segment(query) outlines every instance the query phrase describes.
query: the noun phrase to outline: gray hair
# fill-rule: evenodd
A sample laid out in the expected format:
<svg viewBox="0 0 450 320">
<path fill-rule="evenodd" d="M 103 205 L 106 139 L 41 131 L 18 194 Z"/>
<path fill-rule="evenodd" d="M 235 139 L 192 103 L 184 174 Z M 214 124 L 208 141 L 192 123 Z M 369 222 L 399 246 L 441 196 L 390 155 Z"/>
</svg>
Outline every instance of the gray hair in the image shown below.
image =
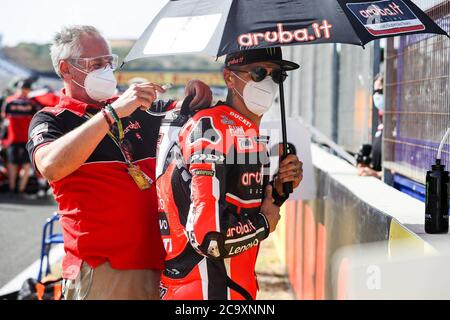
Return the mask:
<svg viewBox="0 0 450 320">
<path fill-rule="evenodd" d="M 96 28 L 92 26 L 66 26 L 59 32 L 55 35 L 54 40 L 51 46 L 50 51 L 52 62 L 54 69 L 58 76 L 62 78 L 61 73 L 59 69 L 59 61 L 72 58 L 80 58 L 82 47 L 81 49 L 80 39 L 82 35 L 89 35 L 100 38 L 104 39 L 100 32 Z"/>
</svg>

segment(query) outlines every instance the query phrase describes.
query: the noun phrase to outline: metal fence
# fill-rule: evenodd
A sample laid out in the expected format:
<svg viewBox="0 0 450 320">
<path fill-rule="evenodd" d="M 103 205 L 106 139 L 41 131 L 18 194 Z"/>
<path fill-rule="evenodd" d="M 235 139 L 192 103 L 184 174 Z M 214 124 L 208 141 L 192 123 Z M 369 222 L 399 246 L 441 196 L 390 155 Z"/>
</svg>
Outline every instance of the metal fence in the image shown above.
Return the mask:
<svg viewBox="0 0 450 320">
<path fill-rule="evenodd" d="M 286 48 L 284 52 L 286 58 L 294 60 L 301 65 L 300 71 L 291 74 L 287 83 L 287 112 L 290 117 L 302 117 L 305 121 L 318 129 L 330 139 L 337 142 L 350 152 L 357 152 L 362 143 L 371 143 L 371 130 L 372 126 L 371 109 L 371 102 L 374 56 L 374 48 L 372 44 L 366 46 L 365 50 L 358 46 L 344 45 L 325 45 L 301 46 Z"/>
<path fill-rule="evenodd" d="M 374 46 L 372 44 L 367 46 L 365 50 L 359 47 L 347 45 L 343 45 L 340 52 L 339 81 L 338 128 L 338 143 L 350 151 L 357 152 L 360 146 L 364 143 L 371 143 L 371 138 L 372 118 L 371 111 L 373 79 L 374 59 Z"/>
<path fill-rule="evenodd" d="M 424 184 L 426 172 L 435 161 L 439 144 L 450 124 L 450 102 L 449 98 L 450 82 L 449 40 L 446 36 L 414 35 L 394 38 L 387 41 L 386 58 L 386 108 L 384 138 L 384 167 L 396 173 Z M 414 2 L 427 12 L 445 31 L 450 31 L 450 1 L 423 0 Z M 449 146 L 446 145 L 443 154 L 443 159 L 446 165 L 450 165 L 450 157 Z"/>
<path fill-rule="evenodd" d="M 423 184 L 426 172 L 435 160 L 439 144 L 445 132 L 450 125 L 450 106 L 449 102 L 450 80 L 450 41 L 447 37 L 424 34 L 391 38 L 386 41 L 384 69 L 385 74 L 386 102 L 383 157 L 385 169 Z M 363 50 L 359 47 L 347 45 L 321 45 L 284 48 L 286 57 L 300 63 L 301 67 L 300 72 L 294 72 L 287 82 L 287 93 L 288 116 L 295 117 L 299 116 L 350 152 L 357 152 L 362 143 L 371 143 L 374 126 L 371 96 L 377 61 L 378 47 L 372 43 Z M 445 30 L 450 32 L 450 0 L 415 0 L 413 1 Z M 446 143 L 443 154 L 443 162 L 450 167 L 450 147 Z"/>
</svg>

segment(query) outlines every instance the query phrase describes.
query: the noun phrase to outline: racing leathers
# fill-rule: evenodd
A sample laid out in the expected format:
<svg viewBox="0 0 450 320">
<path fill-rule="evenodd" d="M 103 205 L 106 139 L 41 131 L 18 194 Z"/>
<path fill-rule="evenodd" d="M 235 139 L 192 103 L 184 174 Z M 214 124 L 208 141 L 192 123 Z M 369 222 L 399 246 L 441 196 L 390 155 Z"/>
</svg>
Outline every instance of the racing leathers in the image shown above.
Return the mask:
<svg viewBox="0 0 450 320">
<path fill-rule="evenodd" d="M 269 159 L 267 147 L 268 138 L 259 135 L 259 128 L 245 117 L 229 106 L 219 102 L 219 105 L 197 112 L 179 131 L 178 140 L 167 154 L 162 175 L 157 182 L 159 201 L 160 229 L 167 254 L 161 284 L 161 298 L 167 300 L 232 300 L 255 299 L 258 288 L 255 272 L 255 266 L 260 243 L 269 236 L 269 223 L 260 210 L 264 196 L 264 189 L 269 183 Z M 165 139 L 164 134 L 160 134 L 160 142 Z"/>
</svg>

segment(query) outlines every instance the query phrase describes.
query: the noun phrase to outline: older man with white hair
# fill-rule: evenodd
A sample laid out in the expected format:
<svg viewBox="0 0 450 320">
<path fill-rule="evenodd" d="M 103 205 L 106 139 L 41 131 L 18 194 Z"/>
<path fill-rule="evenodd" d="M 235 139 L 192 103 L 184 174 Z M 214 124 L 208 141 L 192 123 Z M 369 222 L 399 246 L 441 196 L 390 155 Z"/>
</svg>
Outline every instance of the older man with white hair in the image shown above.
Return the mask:
<svg viewBox="0 0 450 320">
<path fill-rule="evenodd" d="M 146 109 L 162 111 L 175 107 L 178 101 L 157 101 L 157 94 L 166 91 L 160 86 L 149 82 L 133 85 L 118 98 L 113 98 L 117 83 L 113 73 L 118 63 L 118 57 L 112 54 L 109 45 L 96 28 L 89 26 L 66 27 L 56 35 L 50 51 L 55 70 L 65 83 L 59 105 L 53 108 L 45 108 L 34 117 L 29 130 L 28 150 L 33 164 L 38 172 L 49 180 L 59 207 L 60 219 L 63 231 L 66 255 L 63 261 L 64 295 L 66 299 L 122 300 L 159 299 L 160 272 L 164 267 L 164 248 L 159 234 L 156 191 L 153 183 L 155 167 L 156 148 L 161 118 L 149 116 Z M 185 94 L 196 96 L 191 104 L 210 105 L 213 96 L 206 85 L 198 81 L 190 81 Z"/>
</svg>

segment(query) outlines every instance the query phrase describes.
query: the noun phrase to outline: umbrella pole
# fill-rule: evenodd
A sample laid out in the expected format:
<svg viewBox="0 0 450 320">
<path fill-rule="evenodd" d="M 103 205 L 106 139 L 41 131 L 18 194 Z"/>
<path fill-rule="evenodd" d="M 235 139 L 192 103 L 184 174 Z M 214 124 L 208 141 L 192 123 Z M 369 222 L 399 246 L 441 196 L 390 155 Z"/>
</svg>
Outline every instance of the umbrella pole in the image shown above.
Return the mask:
<svg viewBox="0 0 450 320">
<path fill-rule="evenodd" d="M 280 81 L 279 87 L 280 89 L 280 99 L 281 117 L 282 133 L 283 153 L 283 157 L 281 158 L 285 159 L 288 156 L 290 151 L 288 147 L 287 130 L 287 123 L 286 118 L 285 105 L 284 86 L 283 81 Z M 293 193 L 293 184 L 292 182 L 288 182 L 283 184 L 283 188 L 285 196 Z"/>
</svg>

